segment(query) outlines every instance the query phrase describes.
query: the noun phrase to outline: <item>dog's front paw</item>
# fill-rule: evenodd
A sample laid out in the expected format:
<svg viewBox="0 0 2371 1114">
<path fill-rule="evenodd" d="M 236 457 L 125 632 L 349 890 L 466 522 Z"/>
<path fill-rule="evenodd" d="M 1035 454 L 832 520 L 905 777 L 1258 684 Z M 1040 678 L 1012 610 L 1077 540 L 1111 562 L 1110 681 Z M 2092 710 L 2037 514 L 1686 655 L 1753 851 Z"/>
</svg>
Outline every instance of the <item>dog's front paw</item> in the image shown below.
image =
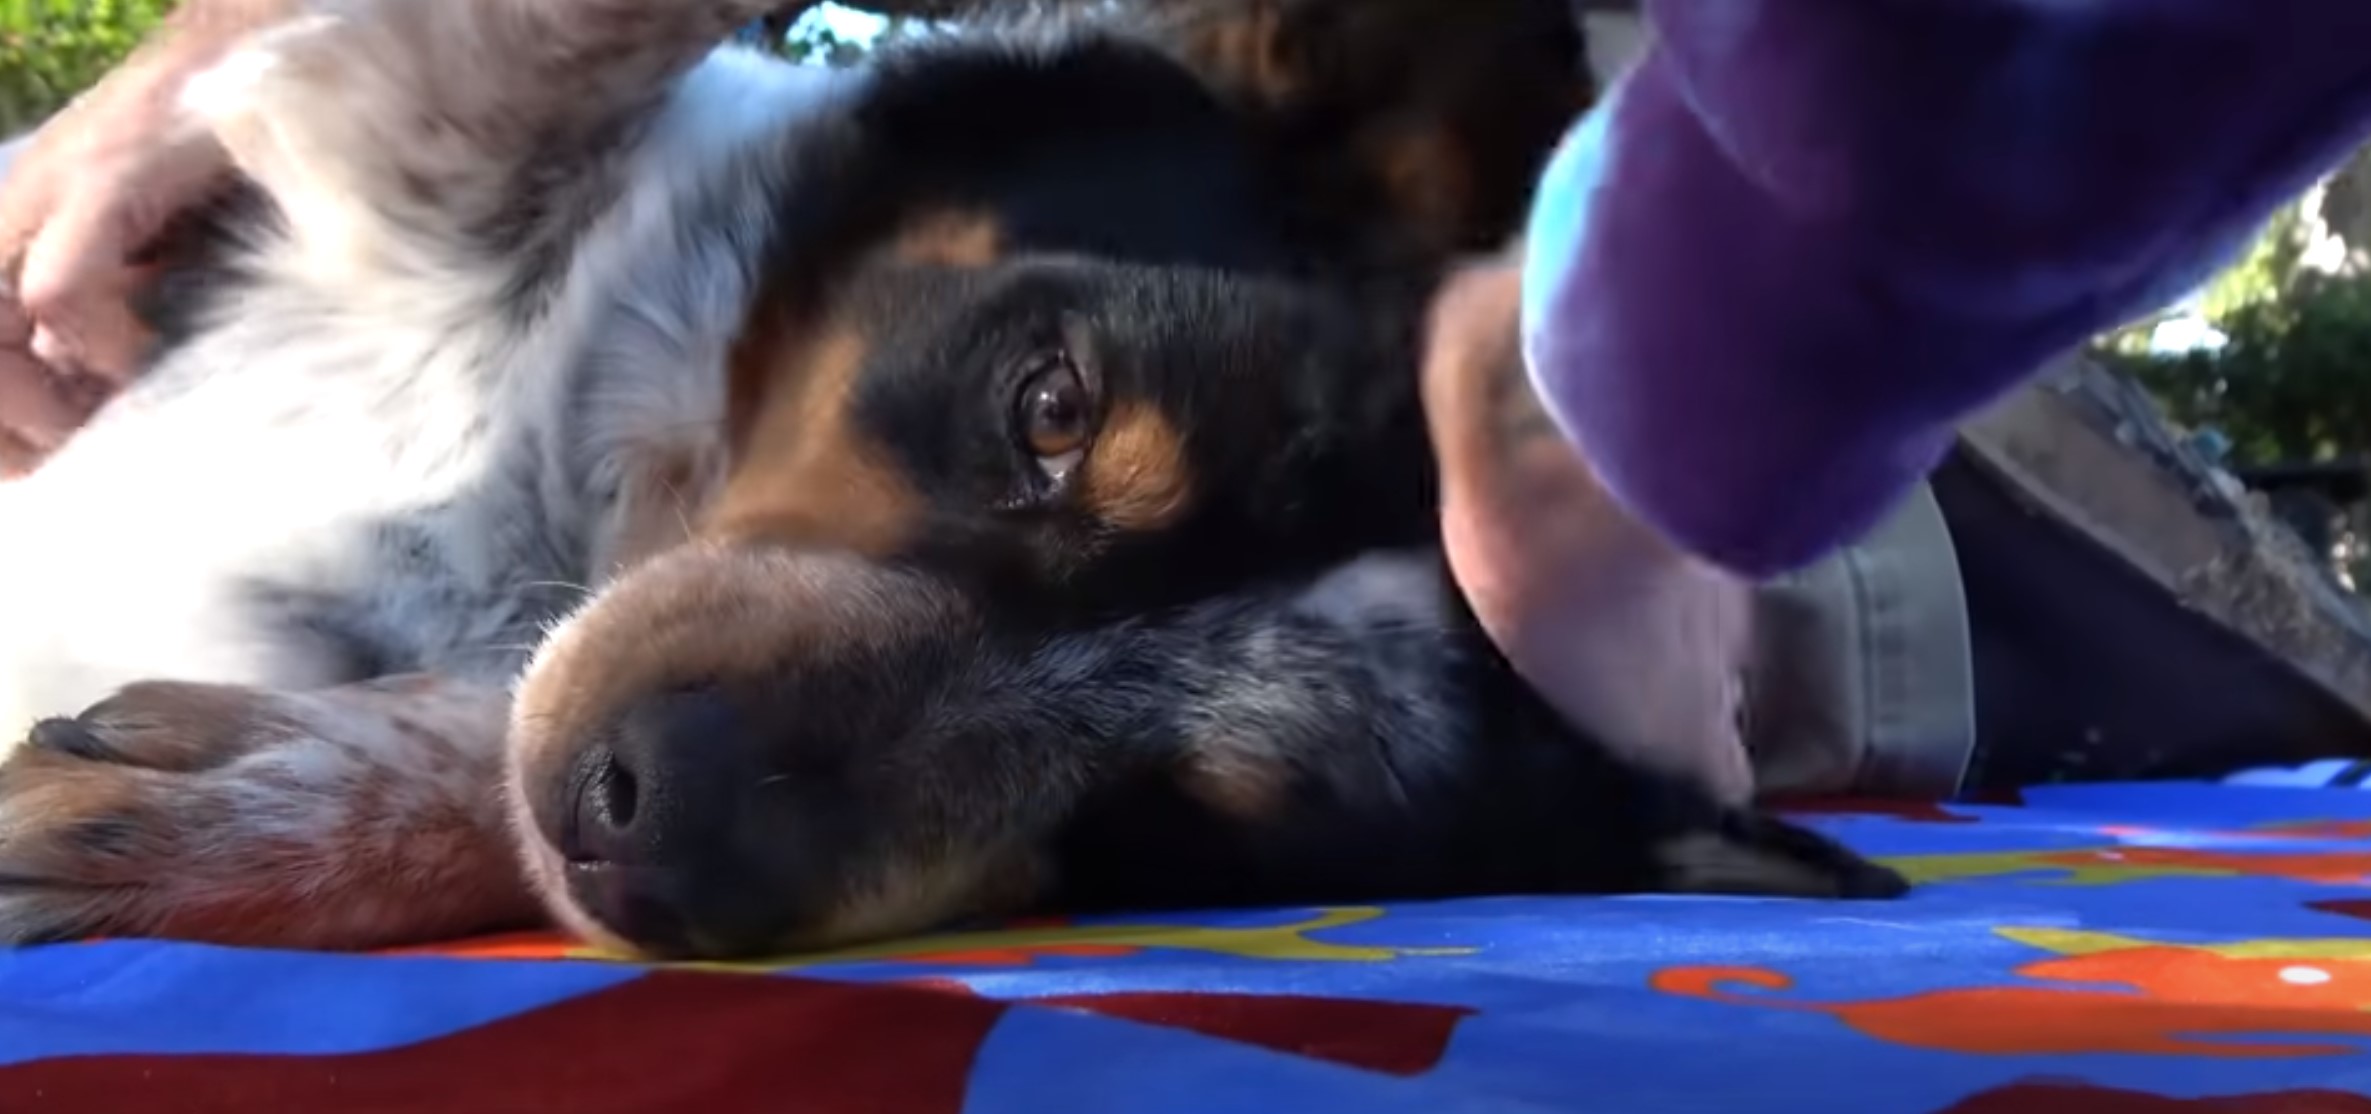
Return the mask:
<svg viewBox="0 0 2371 1114">
<path fill-rule="evenodd" d="M 1724 810 L 1720 820 L 1708 829 L 1665 841 L 1655 849 L 1661 888 L 1670 892 L 1856 900 L 1882 900 L 1904 896 L 1912 887 L 1899 873 L 1865 858 L 1828 837 L 1776 818 L 1747 810 Z"/>
<path fill-rule="evenodd" d="M 360 947 L 403 942 L 513 922 L 530 909 L 495 824 L 488 833 L 494 786 L 459 753 L 412 721 L 379 713 L 373 705 L 225 686 L 144 683 L 126 689 L 75 718 L 44 721 L 0 767 L 0 943 L 35 943 L 102 935 L 164 936 L 233 944 L 292 947 Z M 445 777 L 429 765 L 444 758 Z"/>
<path fill-rule="evenodd" d="M 288 737 L 293 729 L 261 693 L 219 686 L 146 684 L 130 687 L 76 717 L 41 721 L 0 769 L 0 941 L 25 944 L 104 933 L 164 933 L 259 943 L 282 914 L 269 908 L 266 879 L 290 866 L 291 845 L 309 842 L 305 806 L 258 768 L 230 773 L 231 765 Z"/>
<path fill-rule="evenodd" d="M 46 719 L 34 725 L 25 743 L 29 750 L 135 769 L 193 773 L 222 766 L 242 755 L 304 733 L 303 725 L 279 709 L 265 693 L 240 687 L 172 682 L 145 682 L 128 686 L 75 717 Z"/>
</svg>

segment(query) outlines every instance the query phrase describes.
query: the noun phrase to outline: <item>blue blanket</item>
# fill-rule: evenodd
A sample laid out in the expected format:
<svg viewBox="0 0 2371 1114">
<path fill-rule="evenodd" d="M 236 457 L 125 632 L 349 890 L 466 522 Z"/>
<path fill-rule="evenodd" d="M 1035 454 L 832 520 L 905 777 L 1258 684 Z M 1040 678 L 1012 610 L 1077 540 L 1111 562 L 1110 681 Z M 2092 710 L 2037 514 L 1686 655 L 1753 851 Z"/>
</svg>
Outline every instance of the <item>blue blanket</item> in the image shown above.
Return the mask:
<svg viewBox="0 0 2371 1114">
<path fill-rule="evenodd" d="M 1803 818 L 1894 864 L 1921 884 L 1904 902 L 1855 905 L 1687 898 L 1505 898 L 1367 908 L 1287 909 L 1040 922 L 749 966 L 653 968 L 614 961 L 547 937 L 476 941 L 399 955 L 316 955 L 115 940 L 0 953 L 0 1111 L 868 1111 L 1161 1114 L 1226 1112 L 1711 1111 L 1733 1114 L 2371 1111 L 2371 794 L 2345 789 L 2153 784 L 2036 789 L 2015 806 L 1828 807 Z"/>
</svg>

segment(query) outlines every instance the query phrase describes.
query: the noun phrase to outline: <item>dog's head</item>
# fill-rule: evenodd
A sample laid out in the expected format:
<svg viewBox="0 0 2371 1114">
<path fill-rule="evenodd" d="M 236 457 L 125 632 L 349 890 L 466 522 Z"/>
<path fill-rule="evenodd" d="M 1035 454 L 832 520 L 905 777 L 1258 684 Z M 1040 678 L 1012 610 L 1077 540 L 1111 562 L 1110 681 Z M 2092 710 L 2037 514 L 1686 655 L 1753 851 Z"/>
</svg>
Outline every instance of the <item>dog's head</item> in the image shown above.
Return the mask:
<svg viewBox="0 0 2371 1114">
<path fill-rule="evenodd" d="M 513 777 L 534 870 L 561 914 L 579 929 L 654 951 L 708 954 L 835 942 L 1013 906 L 1046 892 L 1057 830 L 1097 788 L 1149 776 L 1222 811 L 1271 808 L 1281 755 L 1260 736 L 1368 740 L 1366 709 L 1276 687 L 1230 714 L 1181 714 L 1182 658 L 1209 652 L 1161 618 L 1434 532 L 1430 466 L 1414 371 L 1426 298 L 1452 258 L 1507 236 L 1555 137 L 1587 103 L 1581 44 L 1560 0 L 1199 0 L 1154 6 L 1124 33 L 937 44 L 880 63 L 846 113 L 796 146 L 773 251 L 730 363 L 728 474 L 692 541 L 628 573 L 548 642 L 518 695 Z"/>
</svg>

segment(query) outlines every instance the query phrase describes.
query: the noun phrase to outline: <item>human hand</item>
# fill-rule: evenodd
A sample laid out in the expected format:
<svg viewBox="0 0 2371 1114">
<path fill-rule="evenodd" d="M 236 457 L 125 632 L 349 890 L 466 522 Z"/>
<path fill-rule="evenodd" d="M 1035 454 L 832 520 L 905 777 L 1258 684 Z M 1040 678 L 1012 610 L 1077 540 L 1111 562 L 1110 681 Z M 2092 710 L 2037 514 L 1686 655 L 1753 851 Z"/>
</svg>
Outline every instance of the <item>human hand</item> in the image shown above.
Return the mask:
<svg viewBox="0 0 2371 1114">
<path fill-rule="evenodd" d="M 180 111 L 180 96 L 189 79 L 213 65 L 250 32 L 278 18 L 294 0 L 191 0 L 170 25 L 96 86 L 43 126 L 0 176 L 0 477 L 22 475 L 51 454 L 142 367 L 154 339 L 131 305 L 153 274 L 144 253 L 175 219 L 204 202 L 232 175 L 227 156 L 207 131 Z"/>
<path fill-rule="evenodd" d="M 1452 279 L 1436 299 L 1424 370 L 1425 405 L 1441 470 L 1444 543 L 1454 576 L 1486 632 L 1524 678 L 1570 723 L 1633 762 L 1694 780 L 1725 801 L 1742 802 L 1753 794 L 1753 777 L 1738 717 L 1741 669 L 1750 643 L 1751 586 L 1679 551 L 1618 507 L 1537 401 L 1519 351 L 1520 272 L 1514 263 L 1483 265 Z"/>
</svg>

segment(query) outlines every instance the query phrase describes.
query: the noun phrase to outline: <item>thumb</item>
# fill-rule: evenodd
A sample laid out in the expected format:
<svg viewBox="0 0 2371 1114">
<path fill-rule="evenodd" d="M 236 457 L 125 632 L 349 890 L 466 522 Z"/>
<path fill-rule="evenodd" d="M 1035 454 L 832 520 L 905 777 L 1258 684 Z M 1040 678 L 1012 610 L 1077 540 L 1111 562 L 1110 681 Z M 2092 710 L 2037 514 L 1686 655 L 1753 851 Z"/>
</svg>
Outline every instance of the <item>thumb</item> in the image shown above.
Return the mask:
<svg viewBox="0 0 2371 1114">
<path fill-rule="evenodd" d="M 119 381 L 132 375 L 145 357 L 153 337 L 131 310 L 130 300 L 144 274 L 130 265 L 129 254 L 162 228 L 166 208 L 118 191 L 104 189 L 71 195 L 32 240 L 25 254 L 19 285 L 20 303 L 36 325 L 33 351 L 54 367 L 71 368 Z"/>
</svg>

